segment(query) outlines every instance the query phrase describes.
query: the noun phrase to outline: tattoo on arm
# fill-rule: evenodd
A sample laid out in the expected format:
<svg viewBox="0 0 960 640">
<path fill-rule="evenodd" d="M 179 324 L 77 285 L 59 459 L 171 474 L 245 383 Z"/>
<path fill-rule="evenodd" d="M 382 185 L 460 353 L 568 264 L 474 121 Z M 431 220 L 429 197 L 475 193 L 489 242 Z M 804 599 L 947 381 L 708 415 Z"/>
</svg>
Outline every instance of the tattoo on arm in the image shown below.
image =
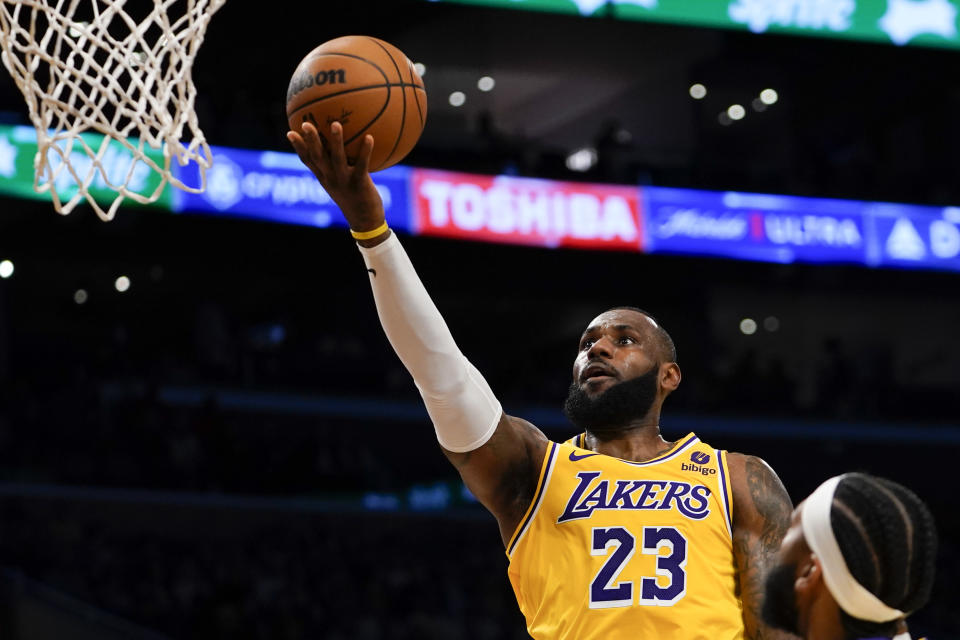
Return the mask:
<svg viewBox="0 0 960 640">
<path fill-rule="evenodd" d="M 769 557 L 777 551 L 788 528 L 792 509 L 791 501 L 782 484 L 774 473 L 766 465 L 756 458 L 749 458 L 746 463 L 746 476 L 752 500 L 757 511 L 763 519 L 763 523 L 759 543 L 764 556 Z"/>
<path fill-rule="evenodd" d="M 753 526 L 747 525 L 739 528 L 734 537 L 735 553 L 738 561 L 740 594 L 744 607 L 744 617 L 746 628 L 746 637 L 755 640 L 768 640 L 793 637 L 770 629 L 762 623 L 761 610 L 766 573 L 788 528 L 792 507 L 791 501 L 782 484 L 773 471 L 757 458 L 747 457 L 745 461 L 745 479 L 753 509 Z"/>
</svg>

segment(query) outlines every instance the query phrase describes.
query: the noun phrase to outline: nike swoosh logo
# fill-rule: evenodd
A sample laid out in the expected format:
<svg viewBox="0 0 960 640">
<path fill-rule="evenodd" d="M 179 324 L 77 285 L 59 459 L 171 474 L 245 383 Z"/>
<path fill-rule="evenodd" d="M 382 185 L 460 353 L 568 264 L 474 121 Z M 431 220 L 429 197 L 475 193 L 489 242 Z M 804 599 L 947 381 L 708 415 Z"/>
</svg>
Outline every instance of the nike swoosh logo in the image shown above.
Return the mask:
<svg viewBox="0 0 960 640">
<path fill-rule="evenodd" d="M 375 277 L 376 277 L 376 270 L 371 268 L 367 270 L 370 273 Z"/>
<path fill-rule="evenodd" d="M 569 453 L 569 460 L 574 462 L 593 456 L 600 454 L 595 453 L 591 453 L 582 455 L 578 455 L 574 452 Z"/>
</svg>

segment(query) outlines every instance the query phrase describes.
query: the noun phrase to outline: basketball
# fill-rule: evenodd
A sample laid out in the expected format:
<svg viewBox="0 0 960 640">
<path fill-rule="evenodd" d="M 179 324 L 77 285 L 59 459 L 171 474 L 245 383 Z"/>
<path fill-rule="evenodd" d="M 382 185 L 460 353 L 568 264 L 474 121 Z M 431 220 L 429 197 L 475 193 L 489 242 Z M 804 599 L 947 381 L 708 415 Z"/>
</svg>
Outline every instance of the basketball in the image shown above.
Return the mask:
<svg viewBox="0 0 960 640">
<path fill-rule="evenodd" d="M 365 135 L 372 135 L 375 142 L 369 166 L 371 172 L 381 170 L 400 162 L 413 148 L 421 135 L 426 119 L 427 103 L 424 85 L 412 62 L 396 47 L 384 41 L 369 36 L 345 36 L 328 41 L 308 53 L 296 68 L 289 85 L 286 104 L 286 113 L 291 130 L 299 132 L 303 123 L 311 121 L 323 138 L 327 138 L 332 122 L 339 121 L 343 128 L 343 139 L 348 160 L 354 162 Z"/>
</svg>

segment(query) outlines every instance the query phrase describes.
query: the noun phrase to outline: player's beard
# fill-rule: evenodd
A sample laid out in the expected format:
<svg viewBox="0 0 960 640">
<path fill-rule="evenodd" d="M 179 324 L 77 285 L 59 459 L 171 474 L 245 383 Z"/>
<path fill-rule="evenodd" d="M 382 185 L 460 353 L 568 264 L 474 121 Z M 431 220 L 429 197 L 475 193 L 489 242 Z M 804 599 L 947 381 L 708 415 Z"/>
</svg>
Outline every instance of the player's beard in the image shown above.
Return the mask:
<svg viewBox="0 0 960 640">
<path fill-rule="evenodd" d="M 644 418 L 649 412 L 657 398 L 659 365 L 654 365 L 650 371 L 635 378 L 616 383 L 592 399 L 577 382 L 571 384 L 563 408 L 564 413 L 577 428 L 594 433 L 620 431 L 627 427 L 632 421 Z"/>
<path fill-rule="evenodd" d="M 796 569 L 796 564 L 781 564 L 770 570 L 765 582 L 764 597 L 761 614 L 765 623 L 770 626 L 799 636 L 799 616 L 794 589 Z"/>
</svg>

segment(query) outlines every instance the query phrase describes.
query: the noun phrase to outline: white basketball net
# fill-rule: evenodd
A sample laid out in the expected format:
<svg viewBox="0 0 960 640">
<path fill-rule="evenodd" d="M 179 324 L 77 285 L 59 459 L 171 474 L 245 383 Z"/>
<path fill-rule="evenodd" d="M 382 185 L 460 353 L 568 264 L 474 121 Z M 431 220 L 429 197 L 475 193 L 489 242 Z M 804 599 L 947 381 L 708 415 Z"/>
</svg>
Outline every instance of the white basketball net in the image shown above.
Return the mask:
<svg viewBox="0 0 960 640">
<path fill-rule="evenodd" d="M 31 121 L 37 133 L 34 188 L 38 193 L 49 192 L 57 211 L 66 215 L 85 198 L 101 218 L 110 220 L 125 197 L 144 204 L 157 201 L 167 183 L 194 194 L 205 189 L 205 172 L 213 162 L 194 110 L 196 92 L 190 72 L 210 18 L 227 0 L 155 0 L 128 3 L 139 11 L 123 10 L 128 0 L 0 0 L 0 45 L 3 62 L 26 99 Z M 188 187 L 170 172 L 174 156 L 182 167 L 192 161 L 199 167 L 200 186 Z M 104 210 L 87 190 L 93 186 L 101 195 L 106 188 L 114 201 Z M 159 182 L 142 194 L 145 174 L 159 173 Z M 105 137 L 83 134 L 97 132 Z"/>
</svg>

